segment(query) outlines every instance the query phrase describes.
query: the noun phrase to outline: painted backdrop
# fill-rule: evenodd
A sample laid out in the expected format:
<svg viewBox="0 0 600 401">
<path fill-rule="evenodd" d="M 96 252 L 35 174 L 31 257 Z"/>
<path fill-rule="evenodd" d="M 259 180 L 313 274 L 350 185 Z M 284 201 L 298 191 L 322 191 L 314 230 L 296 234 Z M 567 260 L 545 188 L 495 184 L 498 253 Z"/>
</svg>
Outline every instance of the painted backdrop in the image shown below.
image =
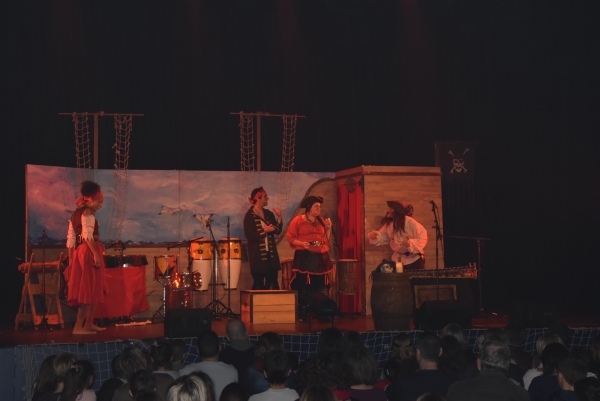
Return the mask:
<svg viewBox="0 0 600 401">
<path fill-rule="evenodd" d="M 291 173 L 289 201 L 285 201 L 286 195 L 277 193 L 281 173 L 273 172 L 188 171 L 129 170 L 128 175 L 122 229 L 119 239 L 128 244 L 162 244 L 187 240 L 200 237 L 209 237 L 209 232 L 202 220 L 204 216 L 212 214 L 212 228 L 216 239 L 227 236 L 227 221 L 229 217 L 231 237 L 243 238 L 243 216 L 250 206 L 247 200 L 253 187 L 263 186 L 271 198 L 267 207 L 272 210 L 280 201 L 283 216 L 285 225 L 290 220 L 302 199 L 313 184 L 322 179 L 333 178 L 333 173 Z M 74 202 L 80 194 L 76 168 L 34 165 L 26 165 L 27 195 L 27 236 L 29 245 L 41 245 L 44 230 L 47 245 L 65 244 L 69 218 L 76 207 Z M 96 213 L 100 226 L 101 241 L 110 240 L 105 236 L 115 199 L 113 178 L 114 170 L 93 170 L 93 179 L 101 186 L 105 199 L 102 209 Z M 247 193 L 242 194 L 242 179 L 245 183 Z"/>
</svg>

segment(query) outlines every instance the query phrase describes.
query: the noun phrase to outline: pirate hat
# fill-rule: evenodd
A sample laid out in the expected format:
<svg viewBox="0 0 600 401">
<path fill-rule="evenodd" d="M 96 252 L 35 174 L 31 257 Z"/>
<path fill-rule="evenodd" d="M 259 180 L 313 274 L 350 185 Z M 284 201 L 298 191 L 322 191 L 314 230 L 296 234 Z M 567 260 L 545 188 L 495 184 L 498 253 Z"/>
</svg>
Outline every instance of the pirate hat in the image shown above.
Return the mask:
<svg viewBox="0 0 600 401">
<path fill-rule="evenodd" d="M 387 201 L 387 205 L 395 211 L 401 214 L 401 215 L 405 215 L 406 214 L 406 210 L 404 206 L 398 201 Z"/>
<path fill-rule="evenodd" d="M 315 196 L 311 195 L 303 199 L 299 206 L 302 208 L 309 208 L 316 203 L 323 203 L 323 197 Z"/>
</svg>

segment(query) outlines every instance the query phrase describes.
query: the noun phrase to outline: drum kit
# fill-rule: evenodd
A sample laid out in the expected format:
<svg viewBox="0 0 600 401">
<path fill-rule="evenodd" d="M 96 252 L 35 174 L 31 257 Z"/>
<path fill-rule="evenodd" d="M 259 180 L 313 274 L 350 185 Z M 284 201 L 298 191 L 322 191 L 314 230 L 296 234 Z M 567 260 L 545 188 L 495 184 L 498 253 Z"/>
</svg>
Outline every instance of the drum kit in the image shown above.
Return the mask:
<svg viewBox="0 0 600 401">
<path fill-rule="evenodd" d="M 154 257 L 154 279 L 163 285 L 163 304 L 154 314 L 153 318 L 160 314 L 165 318 L 167 305 L 167 287 L 172 293 L 183 292 L 184 299 L 180 303 L 183 308 L 188 308 L 190 304 L 189 299 L 192 291 L 208 291 L 212 286 L 213 300 L 204 308 L 212 308 L 214 316 L 238 316 L 230 308 L 218 299 L 217 286 L 222 284 L 229 293 L 229 305 L 231 289 L 237 289 L 241 270 L 242 249 L 240 238 L 222 238 L 217 242 L 207 238 L 197 238 L 170 245 L 167 249 L 178 247 L 186 247 L 188 251 L 188 271 L 179 272 L 178 255 L 163 255 Z"/>
</svg>

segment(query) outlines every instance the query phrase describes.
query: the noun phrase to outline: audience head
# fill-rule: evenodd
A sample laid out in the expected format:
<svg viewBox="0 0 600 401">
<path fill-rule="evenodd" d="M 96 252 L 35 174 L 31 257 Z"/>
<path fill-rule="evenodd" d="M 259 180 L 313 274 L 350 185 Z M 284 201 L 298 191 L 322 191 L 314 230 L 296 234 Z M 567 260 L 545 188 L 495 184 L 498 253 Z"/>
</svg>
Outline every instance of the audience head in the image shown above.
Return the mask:
<svg viewBox="0 0 600 401">
<path fill-rule="evenodd" d="M 377 379 L 377 363 L 371 351 L 367 348 L 363 346 L 351 347 L 344 352 L 344 363 L 348 366 L 351 377 L 351 381 L 353 385 L 373 385 Z"/>
<path fill-rule="evenodd" d="M 300 398 L 300 401 L 338 401 L 336 396 L 332 389 L 328 386 L 320 384 L 316 384 L 309 387 L 305 390 Z"/>
<path fill-rule="evenodd" d="M 157 385 L 156 379 L 154 375 L 150 372 L 146 370 L 139 370 L 132 375 L 128 383 L 129 387 L 129 392 L 132 397 L 136 397 L 139 393 L 145 390 L 156 391 Z"/>
<path fill-rule="evenodd" d="M 144 390 L 143 390 L 134 397 L 134 401 L 163 401 L 156 391 Z"/>
<path fill-rule="evenodd" d="M 69 353 L 62 353 L 57 356 L 54 360 L 53 367 L 54 369 L 55 379 L 59 384 L 64 382 L 67 374 L 71 368 L 76 364 L 77 358 L 73 355 Z"/>
<path fill-rule="evenodd" d="M 72 366 L 67 373 L 65 377 L 64 387 L 60 397 L 61 401 L 76 401 L 78 398 L 88 386 L 90 377 L 89 373 L 89 369 L 84 367 L 88 361 L 77 360 Z M 92 369 L 92 377 L 93 375 L 93 367 Z"/>
<path fill-rule="evenodd" d="M 492 341 L 483 343 L 479 357 L 478 364 L 481 371 L 499 371 L 505 373 L 508 371 L 510 360 L 510 352 L 508 344 L 496 341 Z"/>
<path fill-rule="evenodd" d="M 150 354 L 153 365 L 158 369 L 170 370 L 172 366 L 173 354 L 173 347 L 171 343 L 167 341 L 161 340 L 151 347 Z"/>
<path fill-rule="evenodd" d="M 566 324 L 562 323 L 555 322 L 548 325 L 548 333 L 555 334 L 561 339 L 562 343 L 566 346 L 570 341 L 570 329 Z"/>
<path fill-rule="evenodd" d="M 510 343 L 509 338 L 507 333 L 504 329 L 498 328 L 490 328 L 485 331 L 484 336 L 484 342 L 500 342 L 509 345 Z"/>
<path fill-rule="evenodd" d="M 545 333 L 537 339 L 536 344 L 536 351 L 539 356 L 541 356 L 543 352 L 543 351 L 548 344 L 555 343 L 560 343 L 564 345 L 564 344 L 559 336 L 555 334 L 551 333 Z"/>
<path fill-rule="evenodd" d="M 557 343 L 553 343 L 546 346 L 541 356 L 541 360 L 543 365 L 543 373 L 546 375 L 551 375 L 557 372 L 558 365 L 560 361 L 568 356 L 569 352 L 563 344 Z"/>
<path fill-rule="evenodd" d="M 120 362 L 120 359 L 122 354 L 117 354 L 116 356 L 112 358 L 111 363 L 111 370 L 114 378 L 125 378 Z"/>
<path fill-rule="evenodd" d="M 55 355 L 50 355 L 44 359 L 40 367 L 37 379 L 35 385 L 34 392 L 38 393 L 49 392 L 55 392 L 58 383 L 55 376 L 54 365 L 54 361 L 57 356 Z"/>
<path fill-rule="evenodd" d="M 292 370 L 292 372 L 294 372 L 298 369 L 299 365 L 299 360 L 297 355 L 293 352 L 287 352 L 287 357 L 290 364 L 290 366 Z"/>
<path fill-rule="evenodd" d="M 172 365 L 173 370 L 178 370 L 183 366 L 181 366 L 185 356 L 185 352 L 186 346 L 184 340 L 180 339 L 176 339 L 172 341 L 173 352 Z"/>
<path fill-rule="evenodd" d="M 425 333 L 422 337 L 418 339 L 416 344 L 417 354 L 417 360 L 420 364 L 421 361 L 432 362 L 436 362 L 441 353 L 441 348 L 440 341 L 438 337 L 429 333 Z"/>
<path fill-rule="evenodd" d="M 122 378 L 129 381 L 131 377 L 135 373 L 140 370 L 147 370 L 147 363 L 145 355 L 139 350 L 133 347 L 128 347 L 123 350 L 119 359 L 119 363 L 121 370 L 123 374 Z"/>
<path fill-rule="evenodd" d="M 287 353 L 283 350 L 279 349 L 270 351 L 264 356 L 264 371 L 267 381 L 272 384 L 284 384 L 291 372 L 291 367 L 287 357 Z"/>
<path fill-rule="evenodd" d="M 277 334 L 273 332 L 267 332 L 262 334 L 259 338 L 257 343 L 255 347 L 255 359 L 259 360 L 263 358 L 270 351 L 278 349 L 283 349 L 283 341 L 281 337 Z"/>
<path fill-rule="evenodd" d="M 415 356 L 415 352 L 413 347 L 411 338 L 405 333 L 401 333 L 396 336 L 393 341 L 392 346 L 392 351 L 389 359 L 403 359 L 410 358 Z"/>
<path fill-rule="evenodd" d="M 360 335 L 361 334 L 356 331 L 349 331 L 344 334 L 345 344 L 346 347 L 363 346 L 364 346 L 363 340 L 362 339 Z"/>
<path fill-rule="evenodd" d="M 523 345 L 527 339 L 527 333 L 524 327 L 520 325 L 516 324 L 509 324 L 504 329 L 508 336 L 510 345 L 518 347 Z"/>
<path fill-rule="evenodd" d="M 219 339 L 217 334 L 211 330 L 205 330 L 198 338 L 197 346 L 199 355 L 203 358 L 214 358 L 218 356 L 220 349 Z"/>
<path fill-rule="evenodd" d="M 242 385 L 236 382 L 232 382 L 226 386 L 222 391 L 219 401 L 247 401 L 248 397 L 244 388 Z"/>
<path fill-rule="evenodd" d="M 230 342 L 237 340 L 244 340 L 244 341 L 248 340 L 247 330 L 245 324 L 241 320 L 237 319 L 233 319 L 228 322 L 226 329 L 227 337 Z"/>
<path fill-rule="evenodd" d="M 386 380 L 393 381 L 397 375 L 399 371 L 400 366 L 400 362 L 396 359 L 388 359 L 385 363 L 383 370 L 383 375 Z"/>
<path fill-rule="evenodd" d="M 213 380 L 205 373 L 201 371 L 195 371 L 190 374 L 190 376 L 196 376 L 201 380 L 202 380 L 205 385 L 207 389 L 207 392 L 212 395 L 214 401 L 215 395 L 215 389 Z"/>
<path fill-rule="evenodd" d="M 587 367 L 585 363 L 581 358 L 574 356 L 568 356 L 560 361 L 558 365 L 558 383 L 562 390 L 573 390 L 575 383 L 587 377 Z"/>
<path fill-rule="evenodd" d="M 331 354 L 338 353 L 342 353 L 344 350 L 344 338 L 342 333 L 337 329 L 332 327 L 324 330 L 320 333 L 317 345 L 317 355 L 321 356 L 325 356 Z"/>
<path fill-rule="evenodd" d="M 461 347 L 466 348 L 467 344 L 467 343 L 465 339 L 463 331 L 460 325 L 453 323 L 449 323 L 451 324 L 446 325 L 442 330 L 441 336 L 442 338 L 446 336 L 452 336 L 456 338 L 459 342 L 461 346 Z"/>
<path fill-rule="evenodd" d="M 587 377 L 576 382 L 574 386 L 575 395 L 579 401 L 600 401 L 600 379 L 593 377 Z"/>
<path fill-rule="evenodd" d="M 446 335 L 440 341 L 442 352 L 438 360 L 439 369 L 452 376 L 460 376 L 463 372 L 467 364 L 462 345 L 456 337 L 450 335 Z"/>
<path fill-rule="evenodd" d="M 175 380 L 169 387 L 167 392 L 166 401 L 215 401 L 214 392 L 204 379 L 199 376 L 196 371 L 195 374 L 185 375 Z"/>
</svg>

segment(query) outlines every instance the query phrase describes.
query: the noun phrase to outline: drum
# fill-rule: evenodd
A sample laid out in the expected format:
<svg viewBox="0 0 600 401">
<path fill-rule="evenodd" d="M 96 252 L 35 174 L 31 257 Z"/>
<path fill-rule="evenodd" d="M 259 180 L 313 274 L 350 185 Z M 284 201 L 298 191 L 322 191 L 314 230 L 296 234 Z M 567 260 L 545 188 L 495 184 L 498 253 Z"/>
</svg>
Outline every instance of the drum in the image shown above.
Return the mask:
<svg viewBox="0 0 600 401">
<path fill-rule="evenodd" d="M 155 280 L 159 282 L 163 285 L 167 285 L 169 282 L 169 277 L 173 274 L 178 272 L 178 256 L 174 255 L 165 255 L 161 256 L 154 256 L 154 276 Z"/>
<path fill-rule="evenodd" d="M 183 291 L 191 289 L 197 289 L 201 288 L 202 284 L 202 278 L 199 272 L 185 272 L 181 273 L 173 273 L 169 278 L 169 286 L 172 291 Z"/>
<path fill-rule="evenodd" d="M 201 287 L 195 287 L 194 290 L 199 291 L 204 291 L 208 290 L 212 277 L 212 260 L 192 260 L 192 272 L 200 274 L 201 278 Z"/>
<path fill-rule="evenodd" d="M 212 260 L 213 256 L 212 248 L 212 244 L 210 239 L 202 239 L 198 240 L 195 240 L 190 243 L 190 257 L 194 260 Z"/>
<path fill-rule="evenodd" d="M 219 274 L 223 282 L 225 282 L 225 289 L 237 289 L 237 287 L 241 270 L 241 258 L 242 254 L 241 247 L 241 241 L 237 238 L 229 238 L 229 243 L 227 238 L 221 238 L 219 242 L 219 257 L 218 262 Z M 231 265 L 229 273 L 231 279 L 231 283 L 228 282 L 228 273 L 229 259 L 231 259 Z"/>
</svg>

